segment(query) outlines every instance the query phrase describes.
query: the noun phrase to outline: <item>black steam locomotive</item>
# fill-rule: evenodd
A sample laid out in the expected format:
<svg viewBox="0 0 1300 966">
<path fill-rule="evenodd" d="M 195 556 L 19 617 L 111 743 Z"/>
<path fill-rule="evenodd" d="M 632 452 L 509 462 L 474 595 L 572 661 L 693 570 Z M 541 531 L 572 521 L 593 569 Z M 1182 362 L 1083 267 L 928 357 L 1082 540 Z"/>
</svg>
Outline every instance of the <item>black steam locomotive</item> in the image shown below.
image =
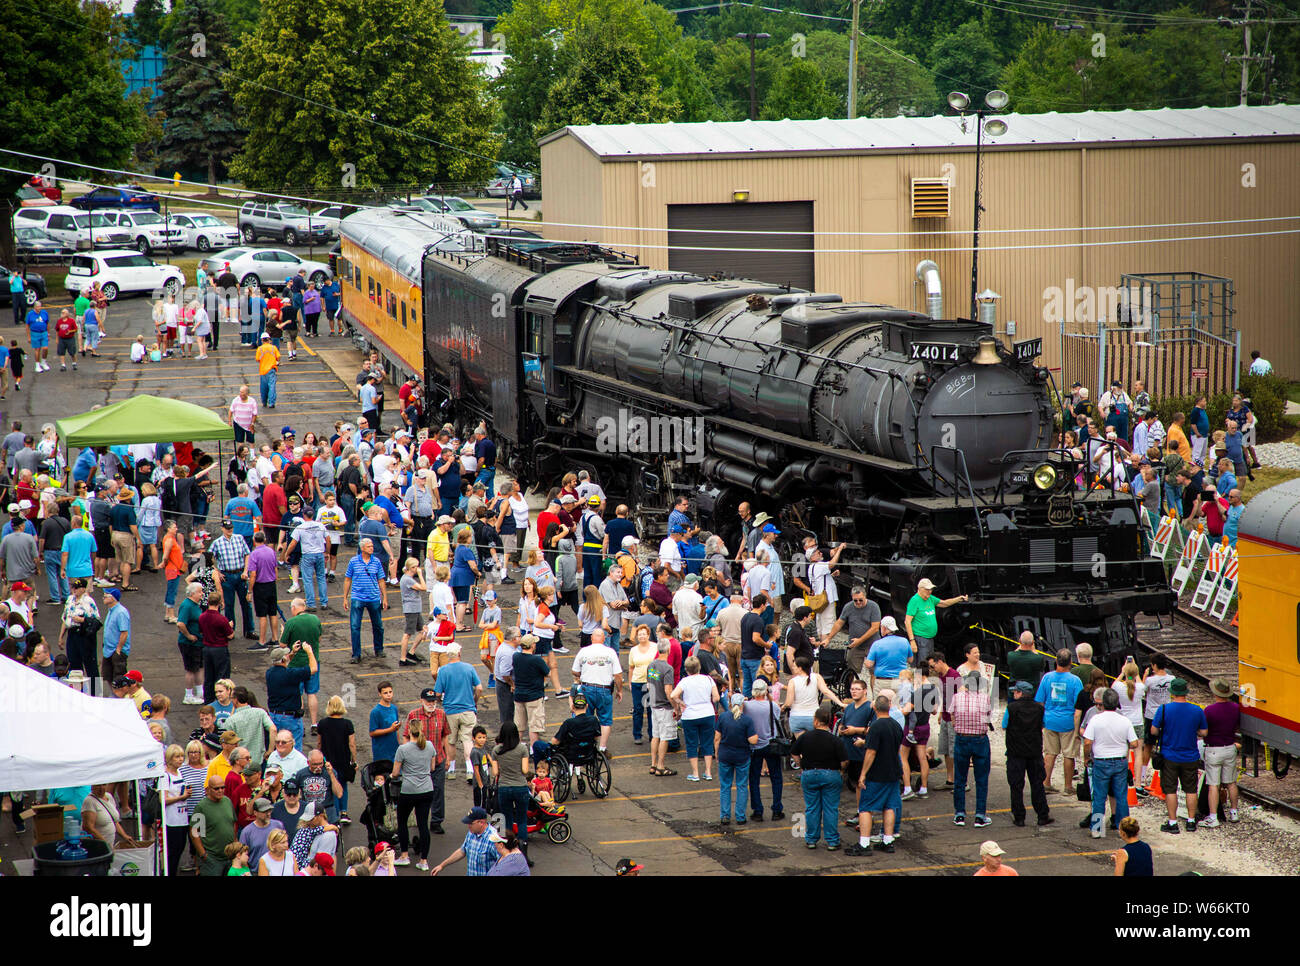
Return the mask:
<svg viewBox="0 0 1300 966">
<path fill-rule="evenodd" d="M 784 560 L 790 560 L 806 534 L 849 546 L 840 563 L 841 582 L 864 581 L 885 607 L 900 615 L 922 575 L 934 581 L 942 597 L 969 595 L 970 603 L 944 610 L 941 632 L 950 646 L 974 637 L 986 655 L 1001 652 L 1025 628 L 1055 646 L 1091 641 L 1104 664 L 1116 664 L 1133 649 L 1135 613 L 1167 613 L 1174 604 L 1160 564 L 1146 559 L 1146 534 L 1131 496 L 1078 491 L 1069 455 L 1051 449 L 1054 427 L 1048 372 L 1034 364 L 1041 344 L 1001 345 L 985 323 L 937 319 L 885 305 L 843 303 L 839 297 L 746 280 L 717 280 L 645 268 L 600 246 L 489 239 L 484 252 L 425 252 L 422 274 L 428 385 L 434 409 L 460 425 L 487 419 L 510 470 L 524 482 L 551 481 L 563 470 L 589 467 L 605 489 L 641 513 L 643 534 L 663 536 L 665 512 L 679 493 L 689 493 L 700 519 L 736 549 L 737 505 L 744 500 L 780 519 Z"/>
</svg>

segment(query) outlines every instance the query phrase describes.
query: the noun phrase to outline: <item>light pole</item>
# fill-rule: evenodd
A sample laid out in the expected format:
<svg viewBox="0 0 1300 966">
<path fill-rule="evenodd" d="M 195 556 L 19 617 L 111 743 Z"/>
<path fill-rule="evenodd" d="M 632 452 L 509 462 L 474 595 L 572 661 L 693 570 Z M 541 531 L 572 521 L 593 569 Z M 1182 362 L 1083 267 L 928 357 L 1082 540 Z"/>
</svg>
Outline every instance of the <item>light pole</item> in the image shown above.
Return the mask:
<svg viewBox="0 0 1300 966">
<path fill-rule="evenodd" d="M 850 36 L 847 112 L 848 119 L 856 119 L 857 111 L 857 82 L 858 40 L 860 8 L 862 0 L 852 0 L 852 12 Z"/>
<path fill-rule="evenodd" d="M 739 39 L 748 41 L 750 56 L 749 85 L 750 101 L 749 120 L 757 120 L 757 105 L 755 75 L 756 41 L 770 39 L 770 33 L 739 33 L 734 36 Z"/>
<path fill-rule="evenodd" d="M 993 137 L 1003 136 L 1009 130 L 1006 122 L 999 118 L 989 116 L 1004 110 L 1009 102 L 1009 95 L 1004 91 L 995 89 L 985 93 L 984 105 L 975 111 L 977 136 L 975 161 L 976 167 L 974 194 L 972 259 L 969 318 L 973 320 L 977 318 L 978 259 L 980 216 L 982 211 L 981 198 L 981 154 L 983 133 Z M 950 106 L 962 114 L 962 128 L 965 132 L 965 113 L 971 105 L 969 96 L 960 92 L 951 92 L 947 99 Z"/>
</svg>

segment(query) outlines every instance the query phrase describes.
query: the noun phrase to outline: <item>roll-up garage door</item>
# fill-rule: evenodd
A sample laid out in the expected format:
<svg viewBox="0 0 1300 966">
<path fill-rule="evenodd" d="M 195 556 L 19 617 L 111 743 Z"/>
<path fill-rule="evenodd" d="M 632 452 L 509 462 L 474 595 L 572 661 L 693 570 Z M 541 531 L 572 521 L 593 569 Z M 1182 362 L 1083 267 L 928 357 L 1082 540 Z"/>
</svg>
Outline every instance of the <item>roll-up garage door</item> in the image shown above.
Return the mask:
<svg viewBox="0 0 1300 966">
<path fill-rule="evenodd" d="M 668 205 L 669 269 L 704 274 L 723 274 L 814 290 L 813 223 L 813 202 Z M 752 251 L 728 251 L 724 249 L 756 249 Z M 749 231 L 775 234 L 748 234 Z"/>
</svg>

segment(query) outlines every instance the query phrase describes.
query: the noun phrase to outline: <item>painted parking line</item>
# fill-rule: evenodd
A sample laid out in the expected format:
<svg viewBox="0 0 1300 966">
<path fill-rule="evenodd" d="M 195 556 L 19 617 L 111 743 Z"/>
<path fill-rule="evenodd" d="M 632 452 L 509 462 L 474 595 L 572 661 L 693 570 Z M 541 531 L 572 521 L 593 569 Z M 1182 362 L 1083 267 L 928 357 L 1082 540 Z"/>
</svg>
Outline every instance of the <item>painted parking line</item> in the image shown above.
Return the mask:
<svg viewBox="0 0 1300 966">
<path fill-rule="evenodd" d="M 843 876 L 859 876 L 887 874 L 891 875 L 917 872 L 951 870 L 966 868 L 977 868 L 983 865 L 983 861 L 943 864 L 854 870 L 845 872 L 830 872 L 825 874 Z M 1113 854 L 1114 850 L 1099 850 L 1101 851 L 1063 852 L 1033 856 L 1017 856 L 1012 860 L 1018 865 L 1025 862 L 1080 857 L 1092 857 Z"/>
</svg>

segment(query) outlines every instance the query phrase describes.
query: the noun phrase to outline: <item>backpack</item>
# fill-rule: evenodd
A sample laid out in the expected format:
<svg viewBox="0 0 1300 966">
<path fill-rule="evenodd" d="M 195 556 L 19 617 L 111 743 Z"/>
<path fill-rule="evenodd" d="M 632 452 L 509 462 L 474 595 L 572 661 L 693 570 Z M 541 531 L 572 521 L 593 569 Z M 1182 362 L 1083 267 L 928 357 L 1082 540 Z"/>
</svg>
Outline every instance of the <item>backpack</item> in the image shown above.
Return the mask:
<svg viewBox="0 0 1300 966">
<path fill-rule="evenodd" d="M 174 477 L 168 476 L 161 482 L 160 495 L 164 511 L 168 511 L 175 512 L 178 508 L 178 503 Z"/>
</svg>

